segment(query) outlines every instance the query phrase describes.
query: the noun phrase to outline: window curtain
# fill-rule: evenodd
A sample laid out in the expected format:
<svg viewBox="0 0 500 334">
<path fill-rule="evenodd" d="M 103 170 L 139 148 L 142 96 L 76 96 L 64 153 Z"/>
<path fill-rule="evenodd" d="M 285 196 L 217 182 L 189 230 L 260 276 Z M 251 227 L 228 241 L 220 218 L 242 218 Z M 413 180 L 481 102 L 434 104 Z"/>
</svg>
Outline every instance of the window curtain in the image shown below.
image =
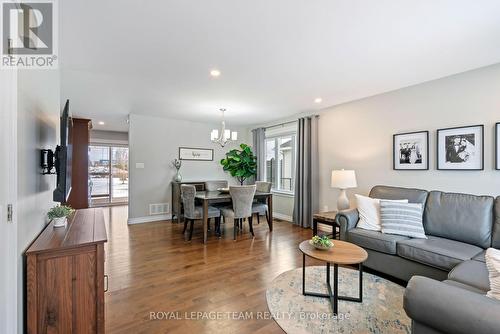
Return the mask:
<svg viewBox="0 0 500 334">
<path fill-rule="evenodd" d="M 265 128 L 258 128 L 252 130 L 253 138 L 253 151 L 257 158 L 257 171 L 256 180 L 260 181 L 264 181 L 265 171 Z"/>
<path fill-rule="evenodd" d="M 318 116 L 311 116 L 298 119 L 297 144 L 296 175 L 295 184 L 295 196 L 293 218 L 294 224 L 298 225 L 304 228 L 309 228 L 312 226 L 313 214 L 318 212 L 319 204 L 319 177 L 318 154 Z"/>
</svg>

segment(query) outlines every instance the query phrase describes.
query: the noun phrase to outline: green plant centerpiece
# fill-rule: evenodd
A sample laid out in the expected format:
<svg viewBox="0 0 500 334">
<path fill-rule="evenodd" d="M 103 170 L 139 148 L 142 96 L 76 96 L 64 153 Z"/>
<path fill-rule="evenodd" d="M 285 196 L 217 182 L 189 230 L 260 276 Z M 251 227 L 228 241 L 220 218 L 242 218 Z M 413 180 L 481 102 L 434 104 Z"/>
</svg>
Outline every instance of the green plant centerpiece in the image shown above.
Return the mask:
<svg viewBox="0 0 500 334">
<path fill-rule="evenodd" d="M 316 249 L 323 250 L 327 250 L 333 247 L 334 244 L 333 243 L 327 236 L 319 236 L 315 235 L 310 241 L 310 244 L 316 248 Z"/>
<path fill-rule="evenodd" d="M 58 205 L 50 209 L 47 215 L 50 220 L 54 222 L 54 227 L 61 227 L 66 226 L 67 222 L 67 218 L 74 210 L 69 206 L 62 205 Z"/>
<path fill-rule="evenodd" d="M 250 178 L 256 175 L 257 161 L 256 157 L 249 146 L 245 144 L 240 144 L 240 149 L 233 149 L 226 153 L 226 157 L 220 161 L 224 171 L 229 172 L 231 176 L 235 177 L 240 183 L 242 186 L 246 179 Z"/>
</svg>

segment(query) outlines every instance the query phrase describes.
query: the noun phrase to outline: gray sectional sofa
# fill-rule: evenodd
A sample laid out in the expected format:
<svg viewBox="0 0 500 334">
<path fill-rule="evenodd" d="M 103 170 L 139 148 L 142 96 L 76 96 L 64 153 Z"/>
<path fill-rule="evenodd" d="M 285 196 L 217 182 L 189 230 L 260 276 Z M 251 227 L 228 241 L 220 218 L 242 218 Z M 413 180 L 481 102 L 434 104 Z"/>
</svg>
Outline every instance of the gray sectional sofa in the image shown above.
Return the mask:
<svg viewBox="0 0 500 334">
<path fill-rule="evenodd" d="M 423 218 L 424 228 L 428 239 L 417 239 L 365 230 L 356 227 L 359 217 L 356 209 L 342 211 L 337 216 L 337 222 L 340 226 L 340 237 L 364 248 L 369 254 L 364 266 L 409 282 L 405 291 L 404 304 L 405 311 L 412 320 L 412 332 L 417 334 L 428 333 L 500 333 L 500 302 L 484 296 L 489 289 L 489 281 L 484 256 L 485 249 L 491 247 L 500 248 L 500 197 L 480 196 L 394 187 L 384 186 L 375 186 L 370 193 L 369 197 L 384 199 L 408 199 L 410 203 L 421 203 L 425 205 Z"/>
</svg>

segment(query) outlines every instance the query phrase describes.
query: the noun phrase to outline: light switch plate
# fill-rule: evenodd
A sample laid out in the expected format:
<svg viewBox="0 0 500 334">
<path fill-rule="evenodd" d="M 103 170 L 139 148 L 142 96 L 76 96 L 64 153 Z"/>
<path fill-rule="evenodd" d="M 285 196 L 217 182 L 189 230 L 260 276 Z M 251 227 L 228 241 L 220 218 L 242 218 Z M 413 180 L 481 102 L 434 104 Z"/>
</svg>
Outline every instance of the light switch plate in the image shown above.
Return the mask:
<svg viewBox="0 0 500 334">
<path fill-rule="evenodd" d="M 143 169 L 145 168 L 145 164 L 143 163 L 136 163 L 135 165 L 136 169 Z"/>
</svg>

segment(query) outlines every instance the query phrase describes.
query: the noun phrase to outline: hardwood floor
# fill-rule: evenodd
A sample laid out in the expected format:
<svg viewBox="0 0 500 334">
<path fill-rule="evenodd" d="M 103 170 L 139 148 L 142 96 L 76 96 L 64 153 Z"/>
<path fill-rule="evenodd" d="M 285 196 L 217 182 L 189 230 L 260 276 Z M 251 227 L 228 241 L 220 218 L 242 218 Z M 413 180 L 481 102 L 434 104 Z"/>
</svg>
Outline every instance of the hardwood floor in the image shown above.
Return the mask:
<svg viewBox="0 0 500 334">
<path fill-rule="evenodd" d="M 106 272 L 109 277 L 109 290 L 106 294 L 106 333 L 284 333 L 272 319 L 256 319 L 258 315 L 268 311 L 265 296 L 266 289 L 271 281 L 282 272 L 301 266 L 302 257 L 297 244 L 312 236 L 312 231 L 294 226 L 290 223 L 274 220 L 274 231 L 270 233 L 264 219 L 260 225 L 254 224 L 255 238 L 251 237 L 246 223 L 244 233 L 239 235 L 237 241 L 232 240 L 232 223 L 228 223 L 220 240 L 210 233 L 208 245 L 201 244 L 203 234 L 200 222 L 196 222 L 192 242 L 185 242 L 182 233 L 182 225 L 167 221 L 127 226 L 127 206 L 104 208 L 107 219 L 108 242 L 106 246 Z M 191 312 L 221 312 L 222 320 L 190 320 L 185 318 L 185 311 L 191 318 Z M 182 320 L 150 320 L 150 312 L 171 312 Z M 253 318 L 244 320 L 229 319 L 226 312 L 252 312 Z"/>
</svg>

